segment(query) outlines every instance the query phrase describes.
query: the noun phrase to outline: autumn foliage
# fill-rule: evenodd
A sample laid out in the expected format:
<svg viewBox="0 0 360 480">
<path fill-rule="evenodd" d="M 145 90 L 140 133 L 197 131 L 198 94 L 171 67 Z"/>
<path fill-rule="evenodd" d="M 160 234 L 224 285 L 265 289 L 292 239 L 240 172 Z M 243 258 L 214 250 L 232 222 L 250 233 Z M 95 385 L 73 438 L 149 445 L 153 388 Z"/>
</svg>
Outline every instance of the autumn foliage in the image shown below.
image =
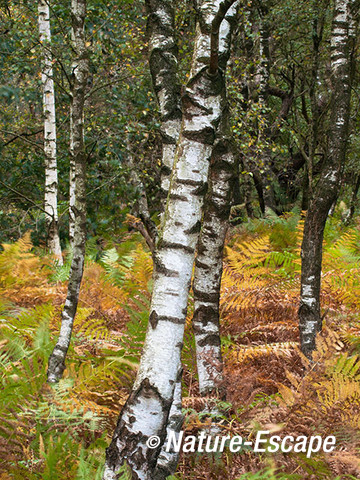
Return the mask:
<svg viewBox="0 0 360 480">
<path fill-rule="evenodd" d="M 324 263 L 322 285 L 323 331 L 312 363 L 300 353 L 298 346 L 297 310 L 299 294 L 300 252 L 303 222 L 301 215 L 291 214 L 286 217 L 257 221 L 231 230 L 226 247 L 221 299 L 222 340 L 227 398 L 217 402 L 222 415 L 213 419 L 224 434 L 237 434 L 250 439 L 260 429 L 270 430 L 278 435 L 336 435 L 338 448 L 331 454 L 317 454 L 309 458 L 300 454 L 255 454 L 248 450 L 216 456 L 190 454 L 181 459 L 177 479 L 332 479 L 359 478 L 360 372 L 359 346 L 360 342 L 359 305 L 360 233 L 357 227 L 344 229 L 335 220 L 328 226 L 324 246 Z M 100 479 L 104 453 L 121 407 L 126 400 L 136 372 L 147 323 L 152 273 L 151 255 L 136 234 L 126 236 L 119 245 L 110 245 L 99 255 L 88 253 L 78 312 L 64 379 L 54 388 L 46 384 L 47 359 L 58 333 L 61 306 L 64 299 L 69 260 L 60 268 L 52 258 L 33 247 L 28 234 L 12 245 L 4 245 L 0 257 L 1 356 L 0 441 L 0 474 L 2 479 Z M 203 414 L 204 400 L 198 393 L 194 361 L 195 355 L 190 323 L 192 306 L 190 301 L 183 356 L 185 368 L 183 384 L 186 433 L 210 427 L 210 418 Z"/>
</svg>

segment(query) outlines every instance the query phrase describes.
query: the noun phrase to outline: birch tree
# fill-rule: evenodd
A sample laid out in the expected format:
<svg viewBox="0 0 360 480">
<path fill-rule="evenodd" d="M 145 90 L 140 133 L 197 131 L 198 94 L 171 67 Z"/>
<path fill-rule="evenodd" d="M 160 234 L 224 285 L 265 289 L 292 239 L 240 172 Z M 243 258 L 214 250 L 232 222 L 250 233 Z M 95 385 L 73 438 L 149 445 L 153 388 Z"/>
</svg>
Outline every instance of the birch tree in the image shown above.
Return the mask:
<svg viewBox="0 0 360 480">
<path fill-rule="evenodd" d="M 205 208 L 201 232 L 197 248 L 193 286 L 194 296 L 194 305 L 193 328 L 195 336 L 197 367 L 200 394 L 203 396 L 220 394 L 222 397 L 222 383 L 223 383 L 221 350 L 219 305 L 222 270 L 222 260 L 231 204 L 232 187 L 235 171 L 234 165 L 235 161 L 231 139 L 225 132 L 226 125 L 221 130 L 212 154 L 211 173 L 209 179 L 209 191 L 205 201 Z"/>
<path fill-rule="evenodd" d="M 161 178 L 162 209 L 164 210 L 170 183 L 170 176 L 172 171 L 177 143 L 179 138 L 182 116 L 180 85 L 178 77 L 178 50 L 175 32 L 175 13 L 173 0 L 146 0 L 147 18 L 147 31 L 149 54 L 149 64 L 153 88 L 156 95 L 160 113 L 160 130 L 162 141 Z M 150 249 L 153 250 L 157 240 L 157 231 L 154 224 L 151 220 L 148 209 L 145 189 L 137 172 L 131 153 L 131 147 L 128 140 L 127 142 L 131 171 L 131 181 L 140 194 L 134 213 L 138 215 L 144 226 L 134 225 L 136 229 L 140 229 Z"/>
<path fill-rule="evenodd" d="M 175 29 L 175 9 L 173 0 L 146 0 L 146 4 L 148 16 L 147 25 L 147 33 L 149 40 L 149 64 L 153 87 L 159 105 L 161 125 L 160 130 L 162 141 L 161 178 L 162 211 L 164 211 L 169 190 L 171 175 L 173 169 L 176 150 L 180 133 L 182 118 L 181 91 L 178 75 L 178 48 Z M 167 437 L 173 433 L 177 435 L 180 431 L 183 422 L 182 407 L 182 370 L 180 369 L 175 382 L 173 398 L 169 414 L 166 431 Z M 167 477 L 175 471 L 178 461 L 179 453 L 172 450 L 167 452 L 163 446 L 157 459 L 156 478 Z M 156 244 L 158 237 L 157 232 L 153 236 L 154 244 Z M 160 221 L 164 222 L 164 215 Z"/>
<path fill-rule="evenodd" d="M 223 382 L 220 331 L 219 305 L 222 270 L 222 260 L 226 234 L 228 227 L 233 183 L 235 179 L 235 160 L 228 122 L 228 113 L 224 111 L 212 154 L 208 183 L 209 187 L 205 200 L 201 232 L 198 242 L 193 285 L 194 302 L 193 328 L 195 337 L 198 377 L 200 394 L 204 396 L 218 394 Z M 224 71 L 230 54 L 232 32 L 235 26 L 237 7 L 237 2 L 228 11 L 222 24 L 220 47 L 219 65 Z"/>
<path fill-rule="evenodd" d="M 73 255 L 66 299 L 61 319 L 61 327 L 58 340 L 49 359 L 48 374 L 48 382 L 53 383 L 59 381 L 65 368 L 65 359 L 70 343 L 74 319 L 76 313 L 84 266 L 86 234 L 86 155 L 84 143 L 84 108 L 85 94 L 89 69 L 89 62 L 85 39 L 85 30 L 84 26 L 86 14 L 86 0 L 72 0 L 71 7 L 73 47 L 75 57 L 72 65 L 71 84 L 71 147 L 70 151 L 74 167 L 74 191 L 75 195 L 73 211 L 74 215 Z"/>
<path fill-rule="evenodd" d="M 149 322 L 142 358 L 132 392 L 123 408 L 110 446 L 107 451 L 104 480 L 114 480 L 117 472 L 125 460 L 131 470 L 134 479 L 153 479 L 156 471 L 157 458 L 165 438 L 168 418 L 173 399 L 175 386 L 181 370 L 181 356 L 189 290 L 196 246 L 201 224 L 201 214 L 206 187 L 210 159 L 217 129 L 225 107 L 225 88 L 223 74 L 218 68 L 219 26 L 233 1 L 201 0 L 198 6 L 200 19 L 197 28 L 190 74 L 182 99 L 183 121 L 175 157 L 174 165 L 163 225 L 159 237 L 154 268 L 154 280 Z M 161 441 L 157 448 L 150 449 L 146 442 L 152 435 L 158 435 Z"/>
<path fill-rule="evenodd" d="M 42 65 L 41 78 L 43 93 L 44 136 L 45 170 L 45 190 L 44 201 L 45 219 L 47 231 L 47 241 L 49 249 L 54 255 L 61 266 L 63 264 L 58 227 L 58 212 L 57 197 L 58 189 L 57 150 L 55 102 L 55 96 L 52 64 L 51 43 L 50 12 L 49 5 L 46 0 L 39 0 L 38 7 L 38 16 L 39 34 L 42 51 Z"/>
<path fill-rule="evenodd" d="M 329 211 L 337 197 L 346 156 L 346 151 L 349 133 L 349 114 L 351 95 L 353 50 L 355 33 L 352 12 L 355 3 L 350 0 L 335 0 L 331 37 L 331 82 L 332 86 L 331 107 L 328 135 L 328 143 L 325 163 L 320 177 L 317 184 L 306 215 L 301 253 L 302 264 L 301 271 L 301 294 L 299 312 L 301 348 L 304 354 L 311 358 L 312 352 L 316 347 L 315 339 L 322 326 L 322 320 L 320 310 L 320 289 L 321 283 L 322 249 L 324 230 Z"/>
</svg>

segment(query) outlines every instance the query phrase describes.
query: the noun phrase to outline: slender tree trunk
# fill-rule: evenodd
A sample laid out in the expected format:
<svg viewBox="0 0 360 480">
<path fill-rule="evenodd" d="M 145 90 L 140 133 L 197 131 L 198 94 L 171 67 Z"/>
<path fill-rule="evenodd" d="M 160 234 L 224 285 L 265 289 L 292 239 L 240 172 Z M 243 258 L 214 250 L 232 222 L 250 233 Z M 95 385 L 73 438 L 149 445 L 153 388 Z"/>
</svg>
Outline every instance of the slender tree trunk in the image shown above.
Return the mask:
<svg viewBox="0 0 360 480">
<path fill-rule="evenodd" d="M 149 209 L 147 196 L 145 187 L 138 171 L 138 167 L 135 160 L 132 150 L 130 137 L 127 137 L 126 142 L 128 155 L 127 158 L 127 162 L 130 172 L 129 179 L 136 192 L 136 200 L 131 212 L 135 215 L 134 221 L 131 225 L 142 234 L 153 256 L 154 255 L 157 236 L 157 230 L 156 226 L 152 220 Z"/>
<path fill-rule="evenodd" d="M 149 39 L 149 64 L 153 86 L 158 102 L 161 118 L 161 125 L 160 129 L 162 141 L 161 180 L 162 212 L 164 211 L 170 185 L 171 174 L 173 169 L 175 154 L 180 133 L 182 118 L 181 93 L 180 83 L 178 77 L 178 51 L 175 28 L 175 11 L 174 0 L 146 0 L 148 16 L 147 25 L 147 32 Z M 173 432 L 177 435 L 180 431 L 183 422 L 182 409 L 182 396 L 181 373 L 177 378 L 174 393 L 174 399 L 170 410 L 167 429 L 167 439 Z M 166 452 L 163 446 L 158 458 L 156 471 L 154 475 L 158 478 L 169 475 L 176 470 L 179 455 L 176 451 Z M 155 235 L 155 244 L 158 239 Z"/>
<path fill-rule="evenodd" d="M 58 209 L 57 204 L 58 182 L 56 147 L 56 129 L 55 98 L 52 63 L 51 44 L 50 11 L 48 3 L 44 0 L 39 0 L 38 7 L 38 19 L 40 39 L 42 50 L 43 60 L 41 78 L 43 89 L 44 138 L 45 166 L 45 192 L 44 201 L 45 219 L 47 230 L 47 242 L 49 250 L 53 253 L 60 265 L 63 264 L 58 228 Z"/>
<path fill-rule="evenodd" d="M 356 181 L 354 186 L 351 200 L 350 205 L 349 213 L 346 219 L 346 222 L 349 223 L 353 218 L 357 204 L 357 198 L 360 187 L 360 175 L 356 176 Z"/>
<path fill-rule="evenodd" d="M 219 306 L 222 269 L 222 260 L 231 204 L 232 186 L 235 170 L 231 141 L 226 133 L 221 132 L 214 148 L 212 156 L 211 174 L 209 180 L 209 191 L 205 201 L 205 209 L 200 237 L 198 243 L 193 286 L 194 294 L 194 306 L 193 327 L 195 335 L 196 346 L 197 366 L 200 394 L 204 396 L 219 394 L 223 396 L 222 388 L 223 384 L 221 348 L 219 325 Z"/>
<path fill-rule="evenodd" d="M 270 73 L 270 56 L 269 41 L 268 8 L 266 2 L 263 2 L 260 9 L 259 30 L 259 63 L 257 75 L 258 79 L 259 103 L 264 110 L 268 104 L 268 92 Z M 276 207 L 274 188 L 274 176 L 271 167 L 272 158 L 270 147 L 265 146 L 256 166 L 256 173 L 259 180 L 257 189 L 261 188 L 261 194 L 260 205 L 263 200 L 262 214 L 266 214 L 265 207 L 271 208 L 274 212 L 279 213 Z M 266 143 L 270 141 L 269 134 L 269 127 L 267 127 L 262 134 Z M 264 112 L 265 119 L 268 121 L 268 114 Z"/>
<path fill-rule="evenodd" d="M 193 285 L 194 297 L 194 305 L 193 328 L 195 336 L 198 375 L 200 394 L 204 396 L 217 394 L 223 383 L 221 347 L 219 324 L 219 307 L 223 251 L 228 224 L 235 176 L 235 162 L 232 150 L 228 122 L 228 112 L 224 113 L 212 154 L 209 179 L 209 189 L 205 199 L 202 227 L 198 243 Z M 230 54 L 231 34 L 236 18 L 237 7 L 235 3 L 226 15 L 221 28 L 220 39 L 220 55 L 219 64 L 224 71 Z"/>
<path fill-rule="evenodd" d="M 86 14 L 86 0 L 72 0 L 71 7 L 73 38 L 73 44 L 76 57 L 73 63 L 72 80 L 71 121 L 72 131 L 71 136 L 73 143 L 73 162 L 75 166 L 75 185 L 74 224 L 73 255 L 67 294 L 61 320 L 61 327 L 58 341 L 49 359 L 48 374 L 48 382 L 53 383 L 58 381 L 62 376 L 65 366 L 65 359 L 70 343 L 74 318 L 76 313 L 81 282 L 83 273 L 85 253 L 86 231 L 86 154 L 84 144 L 84 104 L 89 66 L 88 53 L 86 47 L 84 25 Z"/>
<path fill-rule="evenodd" d="M 331 77 L 333 92 L 332 91 L 330 126 L 328 134 L 328 149 L 327 156 L 323 171 L 314 191 L 305 220 L 303 241 L 301 255 L 302 260 L 301 281 L 301 294 L 299 311 L 301 348 L 304 354 L 311 358 L 312 352 L 316 347 L 315 341 L 316 333 L 321 330 L 320 297 L 323 234 L 329 210 L 337 196 L 346 156 L 346 149 L 348 138 L 350 109 L 352 66 L 352 43 L 351 0 L 336 0 L 335 5 L 331 39 Z"/>
<path fill-rule="evenodd" d="M 149 63 L 153 86 L 158 101 L 161 117 L 162 154 L 161 177 L 161 190 L 165 203 L 170 185 L 170 177 L 172 172 L 177 144 L 179 137 L 182 119 L 181 96 L 180 84 L 177 76 L 178 70 L 178 51 L 175 32 L 174 0 L 146 0 L 146 4 L 148 13 L 147 32 L 149 39 Z"/>
<path fill-rule="evenodd" d="M 133 479 L 153 479 L 157 466 L 157 459 L 165 439 L 170 409 L 173 402 L 174 391 L 181 367 L 181 353 L 193 263 L 201 222 L 201 213 L 206 186 L 210 159 L 216 132 L 224 107 L 225 81 L 217 66 L 218 45 L 216 50 L 212 41 L 212 55 L 210 55 L 210 41 L 218 31 L 219 24 L 232 2 L 227 2 L 203 0 L 200 5 L 202 31 L 198 25 L 195 41 L 191 72 L 182 100 L 184 118 L 176 152 L 170 190 L 164 216 L 163 228 L 160 233 L 154 271 L 154 281 L 148 330 L 138 373 L 132 392 L 123 408 L 110 446 L 107 451 L 104 480 L 115 480 L 116 473 L 125 460 L 131 469 Z M 147 439 L 156 434 L 160 440 L 159 447 L 151 449 L 147 444 Z"/>
<path fill-rule="evenodd" d="M 71 102 L 70 109 L 69 141 L 70 166 L 69 173 L 69 236 L 70 246 L 73 250 L 74 245 L 75 227 L 75 219 L 76 217 L 75 204 L 76 194 L 75 196 L 76 188 L 76 170 L 74 148 L 74 137 L 73 118 L 73 114 L 72 110 L 73 106 L 73 102 Z M 73 65 L 73 69 L 77 67 Z"/>
</svg>

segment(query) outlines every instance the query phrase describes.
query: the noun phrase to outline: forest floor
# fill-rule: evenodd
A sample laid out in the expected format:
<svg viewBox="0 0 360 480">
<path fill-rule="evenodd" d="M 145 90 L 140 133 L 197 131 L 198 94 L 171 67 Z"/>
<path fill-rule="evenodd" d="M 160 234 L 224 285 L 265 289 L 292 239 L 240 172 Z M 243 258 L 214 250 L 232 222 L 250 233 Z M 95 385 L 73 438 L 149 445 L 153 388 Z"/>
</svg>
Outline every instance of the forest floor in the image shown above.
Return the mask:
<svg viewBox="0 0 360 480">
<path fill-rule="evenodd" d="M 322 286 L 322 307 L 324 324 L 312 365 L 299 351 L 297 317 L 300 265 L 300 250 L 303 222 L 297 214 L 285 218 L 261 220 L 231 230 L 226 247 L 221 298 L 221 317 L 226 399 L 216 402 L 223 414 L 217 421 L 222 434 L 252 439 L 258 430 L 267 430 L 281 437 L 285 435 L 335 435 L 338 443 L 334 452 L 315 454 L 308 459 L 304 453 L 256 454 L 247 448 L 233 455 L 227 449 L 222 455 L 188 454 L 182 455 L 176 479 L 192 480 L 219 479 L 229 480 L 360 479 L 360 360 L 358 356 L 360 349 L 360 229 L 356 226 L 345 228 L 336 220 L 330 221 L 325 235 Z M 29 235 L 11 245 L 5 245 L 0 256 L 0 369 L 2 389 L 0 400 L 0 479 L 24 479 L 63 480 L 100 479 L 104 455 L 120 409 L 126 399 L 135 376 L 146 328 L 151 287 L 152 259 L 137 234 L 126 234 L 120 244 L 99 251 L 96 242 L 89 242 L 86 265 L 79 306 L 64 378 L 55 388 L 46 384 L 47 359 L 56 339 L 69 269 L 69 260 L 60 268 L 38 248 L 33 248 Z M 191 332 L 192 300 L 190 302 L 183 354 L 184 370 L 183 387 L 186 434 L 196 434 L 209 427 L 210 419 L 202 414 L 204 400 L 199 396 L 196 376 L 194 343 Z"/>
</svg>

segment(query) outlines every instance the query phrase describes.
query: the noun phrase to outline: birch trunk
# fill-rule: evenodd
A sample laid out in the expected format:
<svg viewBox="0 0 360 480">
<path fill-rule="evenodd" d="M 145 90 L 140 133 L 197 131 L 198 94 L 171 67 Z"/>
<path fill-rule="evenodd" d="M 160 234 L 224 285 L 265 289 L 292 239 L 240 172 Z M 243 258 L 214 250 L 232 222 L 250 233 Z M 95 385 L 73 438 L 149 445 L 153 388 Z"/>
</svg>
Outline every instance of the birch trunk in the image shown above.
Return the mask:
<svg viewBox="0 0 360 480">
<path fill-rule="evenodd" d="M 183 113 L 183 122 L 175 158 L 174 166 L 162 230 L 160 234 L 154 268 L 154 281 L 148 328 L 139 370 L 132 392 L 122 410 L 111 444 L 107 450 L 104 480 L 116 480 L 116 472 L 125 461 L 131 469 L 133 479 L 153 480 L 157 465 L 157 459 L 165 439 L 169 414 L 173 401 L 174 389 L 179 376 L 184 329 L 194 256 L 201 223 L 201 213 L 206 186 L 210 159 L 216 132 L 224 107 L 224 78 L 211 61 L 210 48 L 211 28 L 219 11 L 224 15 L 232 2 L 202 0 L 200 6 L 202 30 L 198 25 L 190 76 L 182 99 Z M 156 434 L 160 440 L 159 447 L 151 449 L 147 446 L 147 439 Z"/>
<path fill-rule="evenodd" d="M 212 395 L 220 391 L 223 384 L 221 346 L 219 324 L 219 305 L 222 270 L 222 259 L 231 205 L 231 199 L 235 177 L 235 163 L 229 135 L 228 114 L 224 113 L 212 154 L 209 179 L 209 190 L 205 199 L 202 227 L 198 243 L 193 285 L 194 297 L 194 305 L 193 328 L 195 336 L 198 375 L 200 394 L 203 396 Z M 236 18 L 237 7 L 235 3 L 228 12 L 222 24 L 220 35 L 220 67 L 225 70 L 227 61 L 230 55 L 231 35 Z"/>
<path fill-rule="evenodd" d="M 58 208 L 57 204 L 58 182 L 56 147 L 56 129 L 55 98 L 52 63 L 51 44 L 50 11 L 48 3 L 44 0 L 39 0 L 38 7 L 38 20 L 40 41 L 42 48 L 42 68 L 41 77 L 43 93 L 44 136 L 45 170 L 45 190 L 44 201 L 45 219 L 47 231 L 47 242 L 49 250 L 53 253 L 60 265 L 64 264 L 63 263 L 58 227 Z"/>
<path fill-rule="evenodd" d="M 148 14 L 147 31 L 149 38 L 149 64 L 153 86 L 158 102 L 161 118 L 161 125 L 160 129 L 162 140 L 161 181 L 162 212 L 165 208 L 165 204 L 170 186 L 170 180 L 174 162 L 176 148 L 179 138 L 182 120 L 181 91 L 178 75 L 178 50 L 175 31 L 175 13 L 174 0 L 146 0 Z M 174 399 L 169 416 L 167 430 L 167 437 L 173 432 L 177 435 L 180 431 L 183 419 L 182 412 L 182 406 L 181 375 L 179 375 L 175 387 Z M 179 456 L 175 451 L 167 452 L 163 448 L 159 454 L 156 471 L 156 477 L 160 477 L 166 473 L 170 475 L 176 468 Z M 158 239 L 155 235 L 155 244 Z"/>
<path fill-rule="evenodd" d="M 353 37 L 351 15 L 352 0 L 336 0 L 335 4 L 331 38 L 331 72 L 332 92 L 330 125 L 328 135 L 328 149 L 326 161 L 322 174 L 318 182 L 305 219 L 304 232 L 301 254 L 302 261 L 301 278 L 301 293 L 299 313 L 299 323 L 301 346 L 303 353 L 311 358 L 312 352 L 316 347 L 315 339 L 322 326 L 320 311 L 320 295 L 323 235 L 325 226 L 329 211 L 337 196 L 346 156 L 346 150 L 349 132 L 349 115 L 351 95 L 352 60 L 352 45 Z"/>
<path fill-rule="evenodd" d="M 147 28 L 149 40 L 149 63 L 153 86 L 158 101 L 161 117 L 162 155 L 161 178 L 161 189 L 164 202 L 167 196 L 170 184 L 170 177 L 172 172 L 177 144 L 179 137 L 182 118 L 180 86 L 177 74 L 178 68 L 178 62 L 177 57 L 178 51 L 175 34 L 174 0 L 146 0 L 148 15 Z"/>
<path fill-rule="evenodd" d="M 74 246 L 75 224 L 75 220 L 76 216 L 75 209 L 75 196 L 76 188 L 75 181 L 76 177 L 75 172 L 76 168 L 75 164 L 74 145 L 74 136 L 72 104 L 72 101 L 70 106 L 69 143 L 70 164 L 69 179 L 69 236 L 70 246 L 72 250 Z M 72 68 L 76 68 L 74 64 Z"/>
<path fill-rule="evenodd" d="M 61 379 L 65 366 L 65 359 L 70 343 L 74 318 L 76 313 L 81 282 L 83 273 L 85 253 L 86 231 L 86 154 L 84 146 L 84 104 L 89 66 L 88 54 L 86 49 L 84 25 L 86 13 L 86 0 L 72 0 L 71 6 L 73 37 L 73 45 L 76 57 L 73 63 L 72 79 L 71 120 L 72 131 L 71 136 L 73 143 L 73 163 L 75 167 L 75 201 L 73 210 L 74 214 L 74 225 L 73 254 L 66 300 L 62 314 L 59 339 L 49 359 L 48 374 L 48 382 L 53 383 Z"/>
<path fill-rule="evenodd" d="M 228 227 L 235 169 L 231 141 L 227 135 L 223 134 L 219 137 L 214 148 L 212 156 L 211 173 L 209 179 L 209 191 L 205 201 L 205 208 L 201 233 L 198 243 L 193 286 L 194 294 L 194 305 L 193 328 L 195 335 L 198 377 L 200 394 L 204 396 L 213 395 L 217 393 L 223 396 L 222 387 L 223 379 L 220 334 L 219 304 L 222 270 L 222 260 L 226 234 Z"/>
</svg>

